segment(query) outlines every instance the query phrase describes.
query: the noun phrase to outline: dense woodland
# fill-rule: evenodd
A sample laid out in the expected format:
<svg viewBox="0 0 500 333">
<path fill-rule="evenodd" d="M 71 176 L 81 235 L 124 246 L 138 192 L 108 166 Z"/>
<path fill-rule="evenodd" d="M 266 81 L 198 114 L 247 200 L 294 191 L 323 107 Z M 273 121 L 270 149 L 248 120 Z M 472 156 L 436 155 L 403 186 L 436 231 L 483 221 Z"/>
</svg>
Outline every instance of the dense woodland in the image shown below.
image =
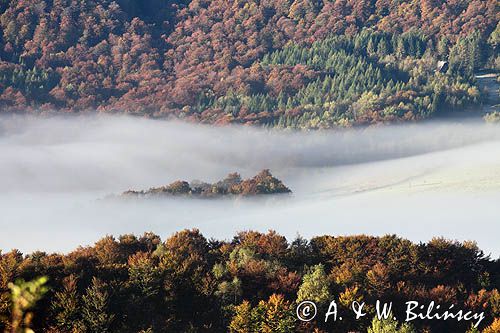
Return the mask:
<svg viewBox="0 0 500 333">
<path fill-rule="evenodd" d="M 283 0 L 183 0 L 0 0 L 0 112 L 81 112 L 94 110 L 157 117 L 173 117 L 208 123 L 240 123 L 299 128 L 324 128 L 427 118 L 442 110 L 466 107 L 481 102 L 481 94 L 472 74 L 482 68 L 498 69 L 500 65 L 498 50 L 500 34 L 498 2 L 494 0 Z M 446 70 L 435 72 L 439 60 L 448 61 Z"/>
<path fill-rule="evenodd" d="M 281 194 L 291 193 L 290 189 L 284 185 L 282 181 L 272 176 L 269 170 L 264 169 L 255 176 L 248 179 L 242 179 L 239 173 L 232 173 L 222 180 L 215 183 L 208 183 L 200 181 L 192 181 L 191 183 L 179 180 L 165 186 L 140 191 L 130 190 L 122 193 L 121 198 L 148 198 L 171 197 L 198 198 L 242 197 Z"/>
<path fill-rule="evenodd" d="M 266 234 L 250 231 L 238 233 L 230 242 L 207 239 L 197 230 L 184 230 L 163 241 L 155 234 L 147 233 L 140 237 L 125 235 L 115 239 L 109 235 L 90 247 L 82 247 L 65 255 L 40 252 L 24 255 L 15 250 L 0 255 L 0 328 L 9 329 L 12 322 L 20 327 L 27 323 L 37 332 L 235 332 L 366 332 L 385 333 L 408 332 L 473 332 L 494 333 L 500 329 L 500 261 L 491 260 L 471 242 L 461 243 L 438 239 L 420 245 L 395 236 L 374 237 L 364 236 L 337 237 L 327 236 L 315 237 L 309 241 L 299 237 L 291 242 L 271 231 Z M 431 299 L 446 307 L 452 304 L 459 308 L 485 312 L 485 318 L 478 330 L 469 330 L 472 324 L 461 321 L 417 320 L 409 325 L 373 320 L 375 299 L 394 302 L 395 315 L 404 320 L 405 301 L 416 300 L 428 304 Z M 302 300 L 314 300 L 322 312 L 332 299 L 337 299 L 344 320 L 325 324 L 323 318 L 307 323 L 300 323 L 295 317 L 296 304 Z M 363 301 L 370 305 L 368 315 L 356 321 L 347 309 L 353 301 Z M 49 279 L 11 285 L 14 295 L 10 298 L 8 282 L 18 279 L 31 280 L 41 276 Z"/>
</svg>

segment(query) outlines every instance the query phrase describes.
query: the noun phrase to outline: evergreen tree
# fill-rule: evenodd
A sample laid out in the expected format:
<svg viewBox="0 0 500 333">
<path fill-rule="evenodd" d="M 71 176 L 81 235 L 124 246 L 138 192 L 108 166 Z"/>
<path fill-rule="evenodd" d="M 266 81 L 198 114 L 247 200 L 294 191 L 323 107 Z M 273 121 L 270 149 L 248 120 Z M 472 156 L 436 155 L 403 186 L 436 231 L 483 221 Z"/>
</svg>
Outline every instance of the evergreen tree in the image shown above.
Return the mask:
<svg viewBox="0 0 500 333">
<path fill-rule="evenodd" d="M 308 273 L 305 274 L 297 295 L 297 302 L 300 302 L 304 300 L 313 301 L 319 303 L 325 303 L 331 300 L 331 295 L 329 289 L 329 280 L 327 275 L 322 264 L 317 265 L 312 267 L 311 268 Z"/>
<path fill-rule="evenodd" d="M 81 310 L 84 326 L 87 332 L 103 332 L 101 333 L 111 332 L 111 325 L 115 316 L 109 313 L 109 294 L 107 290 L 107 284 L 95 277 L 92 280 L 91 285 L 87 288 L 85 293 L 82 298 L 82 306 Z"/>
<path fill-rule="evenodd" d="M 54 299 L 52 303 L 52 308 L 55 314 L 56 327 L 66 332 L 74 331 L 75 327 L 77 329 L 82 326 L 80 315 L 80 301 L 77 289 L 77 279 L 73 274 L 63 280 L 63 290 L 57 291 L 54 295 Z"/>
</svg>

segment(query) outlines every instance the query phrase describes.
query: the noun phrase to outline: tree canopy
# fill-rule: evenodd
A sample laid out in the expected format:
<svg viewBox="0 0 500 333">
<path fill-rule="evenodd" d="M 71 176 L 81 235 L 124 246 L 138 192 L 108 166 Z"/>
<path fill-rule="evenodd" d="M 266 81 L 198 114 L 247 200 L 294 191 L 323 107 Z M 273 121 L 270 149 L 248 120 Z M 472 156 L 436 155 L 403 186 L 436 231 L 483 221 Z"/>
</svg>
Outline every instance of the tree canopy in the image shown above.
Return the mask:
<svg viewBox="0 0 500 333">
<path fill-rule="evenodd" d="M 418 244 L 390 235 L 379 237 L 360 236 L 336 237 L 325 235 L 306 240 L 299 237 L 291 242 L 275 232 L 262 233 L 254 231 L 239 232 L 232 240 L 226 241 L 205 238 L 198 229 L 179 231 L 163 241 L 156 235 L 148 232 L 141 236 L 124 235 L 116 239 L 110 235 L 87 247 L 81 247 L 67 254 L 53 254 L 38 252 L 24 255 L 15 250 L 0 254 L 0 330 L 11 328 L 13 323 L 31 326 L 37 332 L 134 332 L 312 332 L 327 332 L 331 330 L 373 332 L 464 332 L 472 327 L 469 321 L 414 320 L 410 325 L 394 321 L 391 316 L 385 320 L 374 319 L 376 300 L 393 303 L 392 311 L 398 319 L 405 318 L 405 302 L 413 300 L 427 305 L 431 300 L 447 309 L 452 303 L 456 308 L 485 313 L 485 319 L 476 332 L 497 332 L 500 309 L 500 262 L 489 258 L 472 242 L 462 243 L 440 239 Z M 295 308 L 302 300 L 314 300 L 324 315 L 332 299 L 336 301 L 342 321 L 325 323 L 321 314 L 312 322 L 302 323 L 296 319 Z M 354 320 L 350 306 L 353 301 L 366 302 L 367 316 Z M 9 285 L 15 292 L 15 297 L 10 297 Z M 49 277 L 29 282 L 39 276 Z"/>
<path fill-rule="evenodd" d="M 118 112 L 154 117 L 173 117 L 208 123 L 239 123 L 302 128 L 320 128 L 425 118 L 444 108 L 460 108 L 480 101 L 480 94 L 471 74 L 476 70 L 485 67 L 498 68 L 498 9 L 495 0 L 407 0 L 265 1 L 215 0 L 172 0 L 166 1 L 112 0 L 20 0 L 2 2 L 0 6 L 0 110 L 15 112 L 85 111 Z M 448 72 L 435 74 L 436 65 L 439 60 L 449 61 Z"/>
</svg>

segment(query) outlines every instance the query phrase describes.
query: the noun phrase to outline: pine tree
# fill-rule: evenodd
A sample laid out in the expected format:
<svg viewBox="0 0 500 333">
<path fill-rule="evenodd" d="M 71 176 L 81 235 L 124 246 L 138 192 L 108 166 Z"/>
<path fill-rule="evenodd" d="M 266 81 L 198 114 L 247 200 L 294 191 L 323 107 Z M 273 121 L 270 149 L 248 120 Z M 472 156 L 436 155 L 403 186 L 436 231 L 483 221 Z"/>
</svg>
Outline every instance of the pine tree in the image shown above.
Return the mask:
<svg viewBox="0 0 500 333">
<path fill-rule="evenodd" d="M 92 280 L 91 284 L 87 289 L 85 294 L 82 298 L 82 308 L 81 310 L 85 327 L 89 332 L 96 332 L 105 333 L 110 332 L 110 327 L 115 315 L 113 315 L 108 313 L 109 295 L 107 291 L 107 284 L 95 277 Z"/>
<path fill-rule="evenodd" d="M 79 327 L 82 325 L 80 317 L 80 302 L 77 289 L 77 280 L 73 274 L 63 280 L 63 290 L 56 292 L 52 304 L 52 308 L 55 313 L 56 327 L 64 331 L 71 331 L 75 328 Z"/>
<path fill-rule="evenodd" d="M 311 268 L 308 273 L 304 275 L 303 280 L 298 292 L 297 297 L 297 302 L 305 300 L 314 301 L 318 303 L 325 303 L 330 300 L 331 297 L 329 289 L 329 280 L 327 275 L 322 264 L 317 265 L 312 267 Z"/>
</svg>

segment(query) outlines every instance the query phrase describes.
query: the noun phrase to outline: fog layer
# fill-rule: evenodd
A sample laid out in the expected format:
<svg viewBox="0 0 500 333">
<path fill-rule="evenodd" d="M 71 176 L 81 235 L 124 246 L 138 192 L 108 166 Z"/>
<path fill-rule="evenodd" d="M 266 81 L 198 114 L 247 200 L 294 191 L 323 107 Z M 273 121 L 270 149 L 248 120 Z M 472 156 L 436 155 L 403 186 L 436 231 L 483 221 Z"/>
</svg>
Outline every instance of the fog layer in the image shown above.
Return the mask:
<svg viewBox="0 0 500 333">
<path fill-rule="evenodd" d="M 443 122 L 331 132 L 305 132 L 279 131 L 240 127 L 215 128 L 181 123 L 122 117 L 79 117 L 46 119 L 11 116 L 0 118 L 0 249 L 18 248 L 22 250 L 68 251 L 78 246 L 91 244 L 106 234 L 156 232 L 164 238 L 181 229 L 197 227 L 208 237 L 231 238 L 238 230 L 253 229 L 263 231 L 274 229 L 290 238 L 300 234 L 307 237 L 324 234 L 347 235 L 364 233 L 374 235 L 394 233 L 414 241 L 426 241 L 436 236 L 462 240 L 475 240 L 482 249 L 496 257 L 500 254 L 500 245 L 495 236 L 500 232 L 500 127 L 474 122 Z M 270 198 L 255 200 L 185 200 L 175 199 L 119 202 L 102 200 L 108 194 L 163 185 L 178 179 L 215 181 L 236 170 L 247 178 L 264 168 L 268 168 L 295 192 L 290 199 Z"/>
</svg>

